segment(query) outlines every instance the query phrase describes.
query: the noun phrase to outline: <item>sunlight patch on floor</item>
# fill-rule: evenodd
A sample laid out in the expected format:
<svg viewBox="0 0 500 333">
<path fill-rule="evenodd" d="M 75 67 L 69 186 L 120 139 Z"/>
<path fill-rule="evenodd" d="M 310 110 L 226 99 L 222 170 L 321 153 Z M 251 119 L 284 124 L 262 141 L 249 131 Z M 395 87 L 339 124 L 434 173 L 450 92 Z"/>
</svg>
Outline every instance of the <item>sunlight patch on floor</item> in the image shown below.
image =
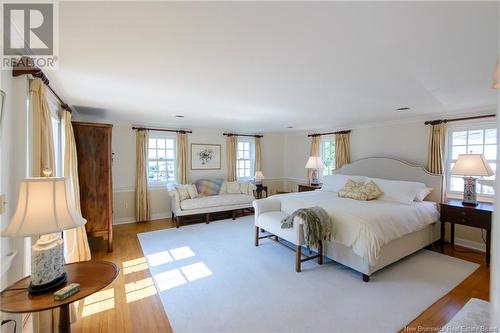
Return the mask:
<svg viewBox="0 0 500 333">
<path fill-rule="evenodd" d="M 157 292 L 152 278 L 147 278 L 134 282 L 125 284 L 126 301 L 129 303 L 141 299 L 157 294 Z"/>
<path fill-rule="evenodd" d="M 186 279 L 184 277 L 179 269 L 174 269 L 154 275 L 154 277 L 160 291 L 168 290 L 187 283 Z"/>
<path fill-rule="evenodd" d="M 111 288 L 97 292 L 85 298 L 83 304 L 82 317 L 84 317 L 105 311 L 111 309 L 115 308 L 114 289 L 115 288 Z"/>
<path fill-rule="evenodd" d="M 180 260 L 195 256 L 195 254 L 188 246 L 184 246 L 184 247 L 177 248 L 169 250 L 170 254 L 173 256 L 174 260 Z"/>
<path fill-rule="evenodd" d="M 181 268 L 182 273 L 183 273 L 189 282 L 193 281 L 212 275 L 212 273 L 208 268 L 203 262 L 197 262 L 197 263 L 189 265 L 182 267 Z"/>
<path fill-rule="evenodd" d="M 163 264 L 171 262 L 174 260 L 168 251 L 161 251 L 147 256 L 148 261 L 150 266 L 155 267 L 153 266 L 158 266 Z"/>
<path fill-rule="evenodd" d="M 146 259 L 145 257 L 141 257 L 139 258 L 138 258 L 122 262 L 123 270 L 123 274 L 127 275 L 131 273 L 140 271 L 145 270 L 148 268 L 147 264 Z"/>
</svg>

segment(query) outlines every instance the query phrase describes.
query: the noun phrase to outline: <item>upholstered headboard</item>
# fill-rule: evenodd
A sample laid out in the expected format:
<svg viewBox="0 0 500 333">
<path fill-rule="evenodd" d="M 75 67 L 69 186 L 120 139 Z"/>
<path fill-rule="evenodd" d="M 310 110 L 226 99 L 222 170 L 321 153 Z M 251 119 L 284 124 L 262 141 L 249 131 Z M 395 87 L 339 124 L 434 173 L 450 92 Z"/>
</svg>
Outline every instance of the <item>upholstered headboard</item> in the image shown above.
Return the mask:
<svg viewBox="0 0 500 333">
<path fill-rule="evenodd" d="M 421 166 L 400 160 L 391 158 L 381 157 L 370 157 L 357 160 L 334 171 L 336 173 L 350 175 L 356 175 L 394 180 L 413 181 L 424 183 L 428 187 L 433 188 L 433 191 L 425 200 L 441 203 L 443 184 L 443 176 L 431 173 L 427 171 Z"/>
</svg>

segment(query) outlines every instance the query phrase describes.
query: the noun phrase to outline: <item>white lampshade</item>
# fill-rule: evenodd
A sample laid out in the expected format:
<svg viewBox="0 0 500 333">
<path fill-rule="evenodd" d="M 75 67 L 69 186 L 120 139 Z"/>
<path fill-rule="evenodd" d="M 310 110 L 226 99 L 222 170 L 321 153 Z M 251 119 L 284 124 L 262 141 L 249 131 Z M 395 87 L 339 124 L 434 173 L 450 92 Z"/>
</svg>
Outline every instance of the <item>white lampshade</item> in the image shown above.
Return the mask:
<svg viewBox="0 0 500 333">
<path fill-rule="evenodd" d="M 491 176 L 494 174 L 491 168 L 485 159 L 483 154 L 460 154 L 454 166 L 451 171 L 451 175 L 474 176 Z"/>
<path fill-rule="evenodd" d="M 62 231 L 68 229 L 75 228 L 83 225 L 87 222 L 76 209 L 70 186 L 69 178 L 47 177 L 42 178 L 31 178 L 21 181 L 20 185 L 18 203 L 16 211 L 9 225 L 1 233 L 1 237 L 24 237 L 48 234 Z"/>
<path fill-rule="evenodd" d="M 306 164 L 305 168 L 310 169 L 320 169 L 324 168 L 324 165 L 320 157 L 314 156 L 310 156 Z"/>
<path fill-rule="evenodd" d="M 254 177 L 256 181 L 261 181 L 265 178 L 262 172 L 261 171 L 257 171 L 256 170 L 255 175 Z"/>
</svg>

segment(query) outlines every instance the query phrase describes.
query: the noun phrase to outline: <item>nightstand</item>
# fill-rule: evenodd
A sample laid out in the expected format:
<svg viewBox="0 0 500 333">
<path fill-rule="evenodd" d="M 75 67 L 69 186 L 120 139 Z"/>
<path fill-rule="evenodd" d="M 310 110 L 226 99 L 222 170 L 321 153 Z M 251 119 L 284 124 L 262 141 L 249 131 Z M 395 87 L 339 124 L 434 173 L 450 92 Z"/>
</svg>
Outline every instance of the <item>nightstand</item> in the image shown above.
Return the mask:
<svg viewBox="0 0 500 333">
<path fill-rule="evenodd" d="M 443 252 L 443 247 L 445 239 L 445 222 L 451 223 L 451 236 L 450 240 L 453 248 L 454 244 L 455 224 L 465 225 L 466 226 L 480 228 L 486 230 L 486 260 L 487 266 L 489 266 L 490 258 L 491 227 L 492 221 L 492 213 L 494 209 L 493 204 L 485 203 L 480 203 L 476 206 L 465 205 L 459 200 L 450 200 L 447 202 L 441 204 L 440 218 L 441 224 L 441 252 Z"/>
<path fill-rule="evenodd" d="M 257 185 L 256 188 L 255 193 L 256 191 L 256 199 L 262 199 L 262 193 L 265 192 L 266 194 L 266 199 L 268 196 L 268 187 L 263 185 Z"/>
<path fill-rule="evenodd" d="M 317 185 L 305 184 L 299 184 L 298 187 L 298 191 L 301 192 L 309 191 L 313 191 L 317 189 L 321 189 L 322 185 L 321 183 Z"/>
</svg>

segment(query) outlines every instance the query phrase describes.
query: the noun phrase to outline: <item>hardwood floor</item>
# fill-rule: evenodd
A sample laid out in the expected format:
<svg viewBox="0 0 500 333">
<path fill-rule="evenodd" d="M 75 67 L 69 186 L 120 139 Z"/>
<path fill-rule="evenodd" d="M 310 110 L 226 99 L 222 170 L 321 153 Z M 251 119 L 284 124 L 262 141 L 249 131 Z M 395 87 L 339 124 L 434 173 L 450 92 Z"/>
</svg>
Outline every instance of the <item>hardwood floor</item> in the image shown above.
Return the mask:
<svg viewBox="0 0 500 333">
<path fill-rule="evenodd" d="M 73 332 L 172 332 L 160 299 L 153 284 L 137 237 L 137 233 L 175 227 L 169 219 L 153 221 L 136 224 L 119 225 L 114 227 L 114 252 L 106 253 L 107 243 L 101 239 L 90 239 L 93 259 L 114 261 L 121 270 L 117 280 L 104 291 L 78 302 L 77 307 L 78 320 L 72 325 Z M 484 254 L 457 247 L 456 251 L 447 245 L 446 254 L 481 264 L 478 269 L 458 286 L 430 307 L 407 326 L 402 332 L 411 332 L 428 327 L 438 327 L 444 325 L 472 297 L 489 300 L 489 280 L 490 270 L 485 265 Z M 401 300 L 407 302 L 412 300 Z"/>
</svg>

